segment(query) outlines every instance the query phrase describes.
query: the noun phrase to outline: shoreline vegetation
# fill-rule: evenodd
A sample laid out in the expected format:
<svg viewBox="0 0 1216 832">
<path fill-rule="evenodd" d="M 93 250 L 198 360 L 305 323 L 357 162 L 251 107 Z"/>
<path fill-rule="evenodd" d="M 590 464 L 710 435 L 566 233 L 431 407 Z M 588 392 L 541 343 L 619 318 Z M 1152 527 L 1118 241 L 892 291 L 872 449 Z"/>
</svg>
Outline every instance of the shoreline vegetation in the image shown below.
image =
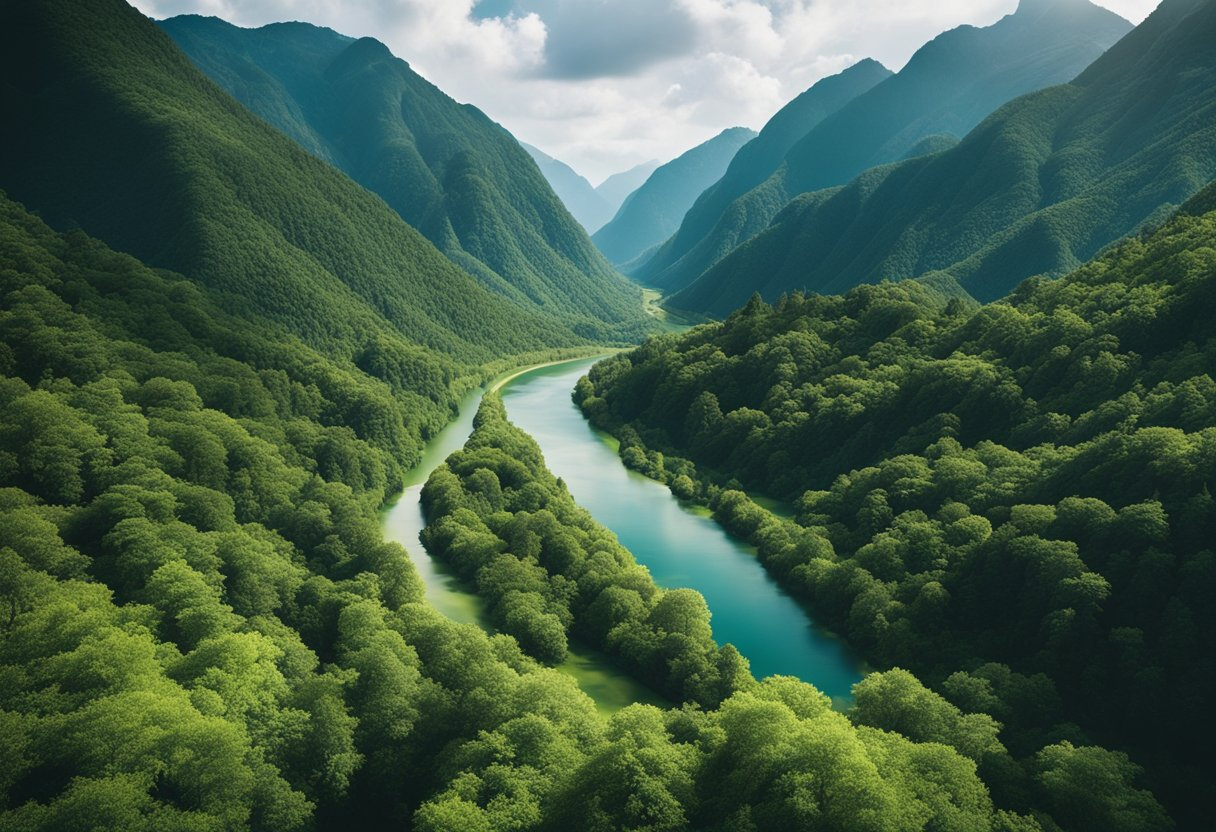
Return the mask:
<svg viewBox="0 0 1216 832">
<path fill-rule="evenodd" d="M 996 718 L 1017 765 L 988 768 L 984 775 L 999 802 L 1015 798 L 1034 769 L 1033 756 L 1066 728 L 1069 741 L 1115 763 L 1131 752 L 1131 769 L 1188 822 L 1204 815 L 1207 751 L 1193 741 L 1212 720 L 1203 703 L 1213 691 L 1212 628 L 1200 622 L 1212 578 L 1209 444 L 1215 422 L 1208 366 L 1215 337 L 1208 317 L 1216 186 L 1210 186 L 1157 229 L 1126 240 L 1064 278 L 1029 280 L 1006 300 L 977 309 L 942 300 L 913 282 L 866 285 L 841 296 L 788 296 L 772 307 L 757 298 L 722 323 L 659 339 L 596 365 L 579 386 L 575 400 L 594 424 L 616 436 L 624 464 L 669 486 L 675 495 L 708 504 L 721 525 L 753 542 L 769 570 L 877 667 L 907 666 L 959 708 Z M 797 516 L 781 520 L 748 498 L 742 488 L 760 487 L 794 502 Z"/>
<path fill-rule="evenodd" d="M 298 21 L 247 29 L 195 14 L 157 23 L 125 0 L 26 0 L 1 4 L 0 286 L 0 828 L 6 832 L 388 832 L 759 832 L 1191 832 L 1216 817 L 1216 710 L 1216 244 L 1216 1 L 1166 0 L 1137 27 L 1086 0 L 1026 0 L 994 27 L 962 26 L 933 39 L 895 77 L 871 61 L 821 82 L 778 114 L 655 254 L 614 270 L 510 131 L 426 81 L 382 43 Z M 813 659 L 806 610 L 850 647 L 848 668 Z M 774 515 L 748 493 L 786 500 L 789 516 Z M 684 511 L 679 501 L 706 504 L 720 528 Z M 826 691 L 853 691 L 848 709 L 835 710 Z M 435 600 L 461 580 L 460 609 Z M 728 317 L 715 323 L 670 311 L 682 307 Z M 876 669 L 858 680 L 853 651 Z"/>
</svg>

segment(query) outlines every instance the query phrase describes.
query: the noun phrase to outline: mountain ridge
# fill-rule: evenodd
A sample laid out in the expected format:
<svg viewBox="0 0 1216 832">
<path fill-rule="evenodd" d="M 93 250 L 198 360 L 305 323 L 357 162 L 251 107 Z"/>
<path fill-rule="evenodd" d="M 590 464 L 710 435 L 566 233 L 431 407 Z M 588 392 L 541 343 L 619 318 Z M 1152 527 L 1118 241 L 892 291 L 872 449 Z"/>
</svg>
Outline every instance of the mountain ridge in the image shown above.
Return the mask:
<svg viewBox="0 0 1216 832">
<path fill-rule="evenodd" d="M 758 135 L 747 128 L 731 127 L 653 171 L 643 184 L 630 194 L 612 220 L 593 235 L 592 240 L 610 261 L 618 266 L 636 259 L 639 255 L 666 240 L 679 226 L 688 210 L 704 190 L 721 177 L 739 149 Z"/>
<path fill-rule="evenodd" d="M 607 199 L 597 192 L 588 180 L 564 162 L 527 143 L 520 142 L 521 146 L 530 154 L 551 186 L 570 212 L 590 235 L 611 219 L 613 211 Z"/>
<path fill-rule="evenodd" d="M 684 218 L 675 234 L 648 260 L 630 269 L 631 275 L 642 282 L 660 286 L 665 284 L 664 272 L 681 263 L 682 268 L 703 270 L 715 260 L 715 254 L 707 251 L 700 245 L 726 217 L 727 211 L 735 201 L 762 183 L 781 166 L 787 152 L 799 138 L 839 108 L 893 74 L 878 62 L 867 58 L 837 74 L 821 80 L 782 107 L 766 124 L 755 139 L 740 150 L 721 179 L 699 196 Z M 716 243 L 717 247 L 730 247 L 739 235 L 750 234 L 751 223 L 746 216 L 740 216 L 734 224 L 733 234 L 723 231 Z"/>
<path fill-rule="evenodd" d="M 649 282 L 672 293 L 690 284 L 738 245 L 760 233 L 784 206 L 800 194 L 842 185 L 871 168 L 899 160 L 928 135 L 947 133 L 962 137 L 1002 105 L 1024 93 L 1072 80 L 1129 30 L 1132 24 L 1088 0 L 1070 0 L 1062 4 L 1027 5 L 987 27 L 961 26 L 943 33 L 920 48 L 902 70 L 832 112 L 789 148 L 782 167 L 731 205 L 724 217 L 742 213 L 749 217 L 744 234 L 737 231 L 738 220 L 731 221 L 701 244 L 713 254 L 670 266 L 661 274 L 649 276 Z"/>
<path fill-rule="evenodd" d="M 1072 82 L 1029 94 L 1002 107 L 953 148 L 936 155 L 871 169 L 846 186 L 802 195 L 792 201 L 770 227 L 669 300 L 674 307 L 725 315 L 757 291 L 770 298 L 795 288 L 834 293 L 864 282 L 915 277 L 956 283 L 982 302 L 999 298 L 1028 276 L 1061 274 L 1142 225 L 1165 217 L 1216 174 L 1216 6 L 1191 0 L 1166 0 L 1149 18 Z M 751 277 L 763 272 L 761 284 Z"/>
<path fill-rule="evenodd" d="M 214 19 L 189 16 L 166 19 L 159 24 L 200 68 L 240 101 L 309 150 L 319 143 L 320 155 L 377 195 L 456 263 L 492 290 L 523 307 L 566 313 L 581 334 L 613 337 L 642 330 L 632 289 L 604 260 L 512 135 L 473 106 L 458 104 L 374 38 L 352 39 L 331 30 L 300 23 L 245 29 Z"/>
</svg>

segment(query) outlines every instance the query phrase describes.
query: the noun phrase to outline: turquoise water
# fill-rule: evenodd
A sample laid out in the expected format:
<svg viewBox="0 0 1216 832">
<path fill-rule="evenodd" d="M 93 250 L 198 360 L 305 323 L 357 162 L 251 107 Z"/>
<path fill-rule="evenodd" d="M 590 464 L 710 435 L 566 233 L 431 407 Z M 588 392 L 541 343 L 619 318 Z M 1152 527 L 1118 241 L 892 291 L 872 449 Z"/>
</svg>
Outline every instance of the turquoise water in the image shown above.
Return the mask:
<svg viewBox="0 0 1216 832">
<path fill-rule="evenodd" d="M 657 583 L 666 588 L 690 587 L 704 594 L 711 612 L 714 635 L 719 642 L 732 642 L 749 661 L 756 678 L 777 674 L 795 676 L 812 684 L 838 701 L 847 700 L 864 667 L 842 642 L 811 623 L 804 608 L 777 585 L 759 564 L 751 547 L 727 534 L 704 513 L 682 505 L 665 486 L 625 468 L 618 458 L 613 439 L 593 429 L 570 399 L 577 379 L 587 372 L 594 359 L 533 370 L 516 378 L 501 389 L 510 420 L 538 441 L 549 468 L 566 482 L 576 501 L 617 534 L 621 541 L 651 573 Z"/>
<path fill-rule="evenodd" d="M 483 395 L 483 390 L 475 390 L 460 403 L 460 415 L 429 443 L 421 461 L 406 477 L 406 488 L 400 497 L 382 513 L 382 528 L 386 538 L 400 543 L 405 549 L 424 583 L 427 601 L 446 616 L 460 623 L 478 626 L 490 633 L 495 632 L 487 617 L 483 600 L 442 563 L 431 558 L 419 541 L 419 535 L 425 524 L 420 500 L 422 488 L 430 474 L 454 451 L 462 447 L 471 433 L 473 420 Z M 584 645 L 572 641 L 567 659 L 557 668 L 576 679 L 584 692 L 591 697 L 600 712 L 607 715 L 636 702 L 670 706 L 666 701 L 616 666 L 609 657 Z"/>
</svg>

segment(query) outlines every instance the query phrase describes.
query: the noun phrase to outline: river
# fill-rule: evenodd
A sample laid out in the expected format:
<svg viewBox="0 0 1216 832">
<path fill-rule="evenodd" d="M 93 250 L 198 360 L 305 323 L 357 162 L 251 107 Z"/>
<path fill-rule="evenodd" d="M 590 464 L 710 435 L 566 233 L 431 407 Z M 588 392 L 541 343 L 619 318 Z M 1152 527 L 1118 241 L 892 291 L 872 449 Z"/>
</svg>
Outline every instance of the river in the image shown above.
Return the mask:
<svg viewBox="0 0 1216 832">
<path fill-rule="evenodd" d="M 509 380 L 500 388 L 510 420 L 538 441 L 550 470 L 564 479 L 576 500 L 601 523 L 610 528 L 663 588 L 688 587 L 703 593 L 709 606 L 716 640 L 733 643 L 749 661 L 756 678 L 777 674 L 796 676 L 814 685 L 840 703 L 847 700 L 852 684 L 860 679 L 862 666 L 840 641 L 813 625 L 804 609 L 767 575 L 750 546 L 728 535 L 703 511 L 681 504 L 666 487 L 624 467 L 616 453 L 616 441 L 591 427 L 570 399 L 574 384 L 597 359 L 586 359 L 533 369 Z M 432 560 L 417 540 L 423 524 L 419 492 L 431 472 L 467 440 L 482 393 L 479 389 L 462 401 L 460 416 L 429 443 L 421 463 L 408 475 L 405 493 L 384 514 L 385 535 L 404 545 L 426 585 L 427 601 L 454 620 L 488 628 L 481 601 L 440 563 Z M 609 713 L 635 700 L 663 704 L 661 699 L 614 666 L 607 657 L 572 642 L 571 657 L 561 668 L 575 676 L 603 713 Z"/>
</svg>

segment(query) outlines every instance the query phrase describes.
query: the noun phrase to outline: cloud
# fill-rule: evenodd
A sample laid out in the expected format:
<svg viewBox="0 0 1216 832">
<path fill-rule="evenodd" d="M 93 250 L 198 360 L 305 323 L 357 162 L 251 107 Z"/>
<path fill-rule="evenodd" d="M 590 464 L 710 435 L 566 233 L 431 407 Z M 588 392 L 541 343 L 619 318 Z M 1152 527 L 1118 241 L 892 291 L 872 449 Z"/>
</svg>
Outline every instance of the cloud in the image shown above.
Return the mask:
<svg viewBox="0 0 1216 832">
<path fill-rule="evenodd" d="M 399 56 L 409 61 L 415 68 L 438 81 L 460 68 L 473 78 L 493 73 L 522 74 L 543 65 L 546 30 L 541 17 L 533 12 L 490 17 L 473 17 L 474 0 L 134 0 L 134 4 L 151 17 L 162 18 L 187 13 L 214 15 L 240 26 L 258 26 L 286 20 L 300 20 L 329 27 L 354 37 L 372 36 L 386 43 Z"/>
<path fill-rule="evenodd" d="M 159 18 L 188 12 L 215 15 L 245 27 L 285 20 L 306 20 L 352 36 L 375 36 L 453 98 L 476 105 L 516 134 L 596 180 L 650 158 L 670 159 L 732 125 L 759 128 L 780 106 L 820 79 L 869 56 L 896 70 L 926 41 L 959 24 L 988 25 L 1014 10 L 1019 0 L 936 0 L 928 4 L 903 0 L 133 0 L 143 12 Z M 1156 0 L 1099 0 L 1137 23 L 1156 5 Z"/>
<path fill-rule="evenodd" d="M 715 51 L 684 64 L 675 83 L 670 86 L 660 103 L 684 120 L 713 127 L 728 124 L 754 124 L 763 122 L 785 103 L 781 83 L 777 78 L 765 75 L 746 59 Z"/>
<path fill-rule="evenodd" d="M 697 33 L 687 12 L 680 5 L 644 0 L 560 0 L 556 2 L 529 3 L 520 7 L 544 18 L 549 36 L 545 48 L 546 62 L 542 71 L 545 77 L 575 80 L 617 76 L 636 76 L 656 64 L 671 61 L 694 52 L 698 46 Z"/>
</svg>

